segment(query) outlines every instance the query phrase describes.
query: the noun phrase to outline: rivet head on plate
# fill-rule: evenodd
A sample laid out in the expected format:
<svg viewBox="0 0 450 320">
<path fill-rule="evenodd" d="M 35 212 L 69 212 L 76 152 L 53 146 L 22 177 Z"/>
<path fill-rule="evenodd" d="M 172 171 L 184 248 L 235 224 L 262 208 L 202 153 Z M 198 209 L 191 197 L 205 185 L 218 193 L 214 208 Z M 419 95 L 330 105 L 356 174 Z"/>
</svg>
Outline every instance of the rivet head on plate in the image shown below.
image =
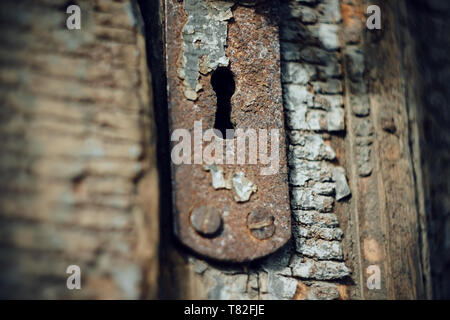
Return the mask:
<svg viewBox="0 0 450 320">
<path fill-rule="evenodd" d="M 274 217 L 268 209 L 260 208 L 253 211 L 248 215 L 247 220 L 247 226 L 254 237 L 260 240 L 263 240 L 269 238 L 274 234 L 275 228 L 274 221 Z"/>
<path fill-rule="evenodd" d="M 191 214 L 190 219 L 191 224 L 196 231 L 202 235 L 211 236 L 216 235 L 222 223 L 222 219 L 220 214 L 220 210 L 214 207 L 210 206 L 199 206 L 194 209 Z"/>
</svg>

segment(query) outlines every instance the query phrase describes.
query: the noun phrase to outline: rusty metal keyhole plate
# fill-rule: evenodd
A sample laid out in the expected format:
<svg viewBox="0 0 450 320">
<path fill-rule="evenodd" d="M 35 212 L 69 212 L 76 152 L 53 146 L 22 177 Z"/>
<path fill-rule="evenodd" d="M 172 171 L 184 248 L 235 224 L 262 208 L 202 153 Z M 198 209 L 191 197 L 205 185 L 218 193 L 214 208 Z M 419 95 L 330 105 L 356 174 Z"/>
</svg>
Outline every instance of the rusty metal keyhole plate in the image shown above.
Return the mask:
<svg viewBox="0 0 450 320">
<path fill-rule="evenodd" d="M 170 130 L 171 134 L 171 152 L 179 157 L 176 162 L 172 156 L 174 219 L 175 232 L 181 242 L 200 254 L 214 259 L 235 262 L 249 261 L 270 254 L 285 244 L 291 236 L 289 196 L 287 176 L 286 150 L 280 74 L 280 56 L 278 32 L 278 1 L 256 1 L 254 5 L 242 5 L 227 1 L 201 0 L 165 0 L 165 26 Z M 211 76 L 216 68 L 227 67 L 234 76 L 235 89 L 231 98 L 231 120 L 235 129 L 254 129 L 257 135 L 257 161 L 250 163 L 250 146 L 247 142 L 243 150 L 237 148 L 237 137 L 222 140 L 224 153 L 223 163 L 216 160 L 208 163 L 203 155 L 211 141 L 196 139 L 215 126 L 217 99 L 211 84 Z M 260 152 L 264 146 L 259 142 L 262 130 L 266 130 L 269 148 L 266 155 L 278 154 L 278 161 L 272 174 L 262 174 L 261 168 L 266 168 L 275 163 L 264 164 Z M 189 147 L 180 152 L 180 144 L 183 138 L 190 139 Z M 278 143 L 272 143 L 272 129 L 278 133 Z M 239 163 L 237 159 L 244 152 L 246 156 L 244 163 Z M 225 152 L 234 148 L 234 155 Z"/>
</svg>

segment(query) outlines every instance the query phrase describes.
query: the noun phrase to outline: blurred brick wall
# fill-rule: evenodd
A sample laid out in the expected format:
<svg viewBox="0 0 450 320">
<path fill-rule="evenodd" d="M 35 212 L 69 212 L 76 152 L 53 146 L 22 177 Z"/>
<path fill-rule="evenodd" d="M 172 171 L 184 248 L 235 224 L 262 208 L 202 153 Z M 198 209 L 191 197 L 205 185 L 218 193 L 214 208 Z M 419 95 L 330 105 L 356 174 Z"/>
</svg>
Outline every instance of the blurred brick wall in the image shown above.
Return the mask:
<svg viewBox="0 0 450 320">
<path fill-rule="evenodd" d="M 158 230 L 158 193 L 155 151 L 156 135 L 153 122 L 151 93 L 144 41 L 138 7 L 128 0 L 67 1 L 53 0 L 28 1 L 22 0 L 0 2 L 0 24 L 3 30 L 0 34 L 0 94 L 2 103 L 0 110 L 0 298 L 154 298 L 156 293 Z M 66 30 L 66 7 L 74 3 L 81 7 L 81 30 Z M 80 266 L 82 290 L 66 289 L 66 267 L 72 264 Z"/>
</svg>

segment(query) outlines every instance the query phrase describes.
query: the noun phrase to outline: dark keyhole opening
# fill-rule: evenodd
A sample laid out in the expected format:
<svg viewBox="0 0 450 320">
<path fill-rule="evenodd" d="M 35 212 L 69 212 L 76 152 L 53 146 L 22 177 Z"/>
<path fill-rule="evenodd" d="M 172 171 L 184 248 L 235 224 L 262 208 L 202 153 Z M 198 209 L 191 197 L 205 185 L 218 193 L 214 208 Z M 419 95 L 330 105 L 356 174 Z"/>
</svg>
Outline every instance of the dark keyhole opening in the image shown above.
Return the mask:
<svg viewBox="0 0 450 320">
<path fill-rule="evenodd" d="M 213 88 L 216 93 L 217 101 L 216 115 L 215 119 L 214 128 L 218 130 L 222 133 L 223 138 L 226 138 L 226 129 L 234 129 L 233 123 L 231 121 L 231 98 L 235 91 L 235 85 L 234 78 L 232 72 L 228 68 L 224 67 L 218 67 L 213 73 L 211 77 L 211 84 Z"/>
</svg>

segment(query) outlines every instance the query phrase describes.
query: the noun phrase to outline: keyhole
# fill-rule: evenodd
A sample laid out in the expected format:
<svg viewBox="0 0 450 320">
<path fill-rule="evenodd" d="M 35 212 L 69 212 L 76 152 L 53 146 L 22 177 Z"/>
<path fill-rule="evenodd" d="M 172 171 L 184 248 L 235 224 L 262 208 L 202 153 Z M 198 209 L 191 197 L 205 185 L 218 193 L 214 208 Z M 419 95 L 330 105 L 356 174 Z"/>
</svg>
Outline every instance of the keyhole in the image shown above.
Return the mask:
<svg viewBox="0 0 450 320">
<path fill-rule="evenodd" d="M 211 84 L 213 88 L 216 93 L 217 101 L 216 115 L 215 119 L 214 128 L 218 130 L 222 133 L 223 138 L 226 138 L 226 129 L 234 129 L 233 123 L 231 121 L 231 98 L 235 91 L 235 85 L 234 78 L 232 72 L 228 68 L 224 67 L 218 67 L 214 72 L 211 77 Z"/>
</svg>

